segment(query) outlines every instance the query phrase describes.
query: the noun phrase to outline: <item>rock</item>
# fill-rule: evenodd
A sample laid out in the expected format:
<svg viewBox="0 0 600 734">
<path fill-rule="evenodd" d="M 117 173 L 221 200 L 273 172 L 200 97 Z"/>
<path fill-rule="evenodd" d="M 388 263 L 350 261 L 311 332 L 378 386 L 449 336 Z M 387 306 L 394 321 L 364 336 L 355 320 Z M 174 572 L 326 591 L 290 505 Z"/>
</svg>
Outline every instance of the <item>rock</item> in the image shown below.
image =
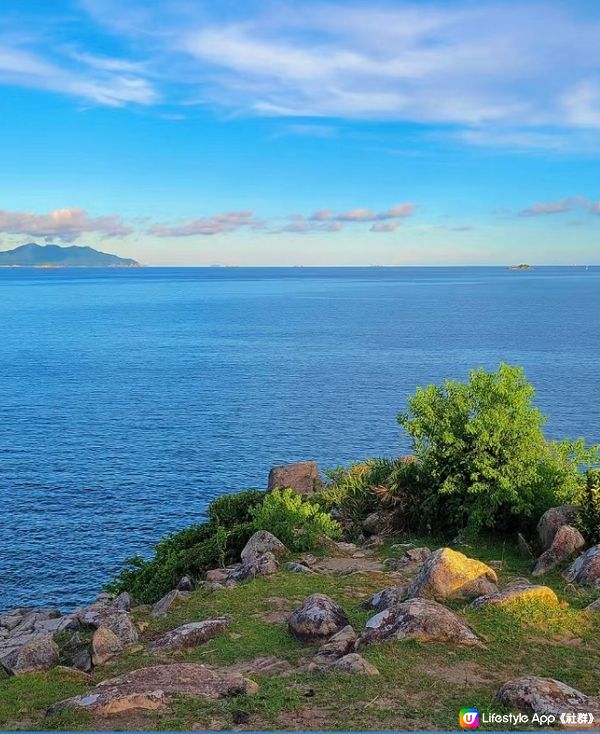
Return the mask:
<svg viewBox="0 0 600 734">
<path fill-rule="evenodd" d="M 377 535 L 371 535 L 363 544 L 363 549 L 373 549 L 382 547 L 384 544 L 384 540 L 381 536 Z"/>
<path fill-rule="evenodd" d="M 303 564 L 295 562 L 289 562 L 284 565 L 285 570 L 295 573 L 309 574 L 313 574 L 315 572 L 310 568 Z"/>
<path fill-rule="evenodd" d="M 448 548 L 441 548 L 430 555 L 407 590 L 408 596 L 438 599 L 455 599 L 469 601 L 479 596 L 497 591 L 497 577 L 495 571 L 482 562 L 469 558 L 461 553 Z"/>
<path fill-rule="evenodd" d="M 585 546 L 585 540 L 579 531 L 571 525 L 562 525 L 558 530 L 555 535 L 550 548 L 543 552 L 539 558 L 531 575 L 538 576 L 546 573 L 557 565 L 567 560 Z"/>
<path fill-rule="evenodd" d="M 293 666 L 287 661 L 271 656 L 263 656 L 247 661 L 242 661 L 228 666 L 222 670 L 222 672 L 235 673 L 243 676 L 252 675 L 265 675 L 269 676 L 274 675 L 287 675 L 294 671 Z"/>
<path fill-rule="evenodd" d="M 215 583 L 224 584 L 231 569 L 217 568 L 219 569 L 213 569 L 206 572 L 205 577 L 206 581 L 210 583 Z"/>
<path fill-rule="evenodd" d="M 381 611 L 397 604 L 407 597 L 407 586 L 393 586 L 376 593 L 366 601 L 363 605 L 366 608 Z"/>
<path fill-rule="evenodd" d="M 279 568 L 277 560 L 274 554 L 270 552 L 266 552 L 261 555 L 253 557 L 246 561 L 243 561 L 237 569 L 230 571 L 227 577 L 226 583 L 234 582 L 236 583 L 262 576 L 271 575 L 277 572 Z"/>
<path fill-rule="evenodd" d="M 368 621 L 364 632 L 357 644 L 357 649 L 369 644 L 389 640 L 416 640 L 420 642 L 448 642 L 470 646 L 482 645 L 476 636 L 457 615 L 439 603 L 427 599 L 413 598 L 380 612 Z"/>
<path fill-rule="evenodd" d="M 597 701 L 563 683 L 553 679 L 530 676 L 513 679 L 505 684 L 497 694 L 497 701 L 505 706 L 519 710 L 529 714 L 548 715 L 555 716 L 559 722 L 561 715 L 575 714 L 575 721 L 571 724 L 572 728 L 578 729 L 589 728 L 591 722 L 587 725 L 577 720 L 577 714 L 591 714 L 596 720 L 600 719 L 600 706 Z"/>
<path fill-rule="evenodd" d="M 95 630 L 92 640 L 92 662 L 96 667 L 104 664 L 123 651 L 123 645 L 117 636 L 107 627 L 102 626 Z"/>
<path fill-rule="evenodd" d="M 35 609 L 20 617 L 18 624 L 11 630 L 13 636 L 34 631 L 35 627 L 41 622 L 53 621 L 54 628 L 46 631 L 55 631 L 58 627 L 60 623 L 59 621 L 62 616 L 61 612 L 57 609 Z"/>
<path fill-rule="evenodd" d="M 152 609 L 151 616 L 156 617 L 161 617 L 166 615 L 173 607 L 176 603 L 188 597 L 187 594 L 177 589 L 174 589 L 169 592 L 157 602 L 155 604 Z"/>
<path fill-rule="evenodd" d="M 291 633 L 300 639 L 306 641 L 321 640 L 335 634 L 349 624 L 349 620 L 341 607 L 329 597 L 323 594 L 312 594 L 288 617 L 288 627 Z"/>
<path fill-rule="evenodd" d="M 584 610 L 586 612 L 600 612 L 600 599 L 597 599 L 586 607 Z"/>
<path fill-rule="evenodd" d="M 517 540 L 518 548 L 522 556 L 533 559 L 534 555 L 530 545 L 523 535 L 519 532 L 517 535 Z"/>
<path fill-rule="evenodd" d="M 313 461 L 305 461 L 273 467 L 270 471 L 268 481 L 268 489 L 271 490 L 275 488 L 290 488 L 301 494 L 311 494 L 319 490 L 321 486 L 321 482 L 317 463 Z"/>
<path fill-rule="evenodd" d="M 375 535 L 382 536 L 389 535 L 392 531 L 394 527 L 394 518 L 395 516 L 393 512 L 385 511 L 380 510 L 367 515 L 362 524 L 363 531 L 368 535 Z"/>
<path fill-rule="evenodd" d="M 567 504 L 548 509 L 541 517 L 537 525 L 537 530 L 540 541 L 543 548 L 545 550 L 550 548 L 557 532 L 564 525 L 573 525 L 576 519 L 578 511 L 576 506 Z"/>
<path fill-rule="evenodd" d="M 375 675 L 379 675 L 379 670 L 373 665 L 363 658 L 360 654 L 354 653 L 350 653 L 336 660 L 329 665 L 327 669 L 330 671 L 341 672 L 349 674 Z"/>
<path fill-rule="evenodd" d="M 546 586 L 538 585 L 533 585 L 525 579 L 516 579 L 499 591 L 479 597 L 472 602 L 470 607 L 474 609 L 497 604 L 520 604 L 534 601 L 551 606 L 558 606 L 560 603 L 558 597 L 552 589 Z"/>
<path fill-rule="evenodd" d="M 92 670 L 93 665 L 92 660 L 92 655 L 88 649 L 84 648 L 74 653 L 69 662 L 70 666 L 78 670 L 88 673 Z"/>
<path fill-rule="evenodd" d="M 177 591 L 191 592 L 193 589 L 193 583 L 189 576 L 185 576 L 181 578 L 176 587 Z"/>
<path fill-rule="evenodd" d="M 323 667 L 354 650 L 355 644 L 358 638 L 354 630 L 351 625 L 347 625 L 334 635 L 325 643 L 320 647 L 313 661 L 316 666 Z"/>
<path fill-rule="evenodd" d="M 241 558 L 242 562 L 251 562 L 268 552 L 272 553 L 276 557 L 283 557 L 289 552 L 285 545 L 277 538 L 269 532 L 265 530 L 261 530 L 254 533 L 247 542 L 241 553 Z"/>
<path fill-rule="evenodd" d="M 109 606 L 97 603 L 80 611 L 79 616 L 80 621 L 97 629 L 102 626 L 106 627 L 112 631 L 118 638 L 123 646 L 127 646 L 136 643 L 139 637 L 137 629 L 128 612 Z"/>
<path fill-rule="evenodd" d="M 71 709 L 91 712 L 101 715 L 119 714 L 134 709 L 143 709 L 154 710 L 162 707 L 178 696 L 184 696 L 211 699 L 216 699 L 257 692 L 258 688 L 257 684 L 239 675 L 229 674 L 213 670 L 197 663 L 182 663 L 169 665 L 159 665 L 138 669 L 115 678 L 104 681 L 85 694 L 64 700 L 50 707 L 49 714 Z"/>
<path fill-rule="evenodd" d="M 111 606 L 117 609 L 125 611 L 130 611 L 134 604 L 133 598 L 131 596 L 128 592 L 122 592 L 111 602 Z"/>
<path fill-rule="evenodd" d="M 150 651 L 154 653 L 161 652 L 168 652 L 177 649 L 193 648 L 202 644 L 222 633 L 230 623 L 228 618 L 224 617 L 206 620 L 199 622 L 188 623 L 166 633 L 151 643 L 149 647 Z"/>
<path fill-rule="evenodd" d="M 107 605 L 111 603 L 114 598 L 114 595 L 110 593 L 106 592 L 102 592 L 97 595 L 96 602 L 99 603 Z"/>
<path fill-rule="evenodd" d="M 598 585 L 600 582 L 600 543 L 590 548 L 575 560 L 564 573 L 563 575 L 568 582 L 583 585 Z"/>
<path fill-rule="evenodd" d="M 55 666 L 59 663 L 59 649 L 55 642 L 49 636 L 34 640 L 24 645 L 17 653 L 14 662 L 10 667 L 10 672 L 16 675 L 20 675 L 28 673 L 45 671 Z"/>
</svg>

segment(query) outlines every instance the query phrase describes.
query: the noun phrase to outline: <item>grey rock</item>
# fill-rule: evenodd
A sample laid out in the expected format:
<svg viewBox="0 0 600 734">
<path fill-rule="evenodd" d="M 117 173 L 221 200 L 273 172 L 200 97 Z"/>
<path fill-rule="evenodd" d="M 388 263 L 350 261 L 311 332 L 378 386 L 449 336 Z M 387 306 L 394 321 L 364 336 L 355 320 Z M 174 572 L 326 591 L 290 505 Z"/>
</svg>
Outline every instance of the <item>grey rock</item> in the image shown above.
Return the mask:
<svg viewBox="0 0 600 734">
<path fill-rule="evenodd" d="M 575 528 L 567 524 L 560 527 L 555 534 L 550 548 L 543 552 L 539 558 L 532 573 L 535 576 L 543 575 L 556 566 L 572 557 L 578 551 L 582 549 L 585 545 L 585 540 L 579 531 Z"/>
<path fill-rule="evenodd" d="M 328 671 L 342 672 L 348 674 L 375 675 L 379 675 L 379 670 L 373 665 L 366 660 L 358 653 L 350 653 L 329 664 Z"/>
<path fill-rule="evenodd" d="M 559 719 L 562 714 L 591 714 L 597 722 L 600 718 L 600 706 L 597 701 L 575 689 L 559 681 L 553 679 L 529 676 L 509 680 L 500 690 L 497 695 L 497 701 L 505 706 L 525 712 L 529 714 L 552 715 Z M 571 728 L 580 729 L 591 727 L 577 722 Z"/>
<path fill-rule="evenodd" d="M 600 599 L 597 599 L 586 607 L 584 611 L 589 612 L 600 612 Z"/>
<path fill-rule="evenodd" d="M 367 515 L 362 524 L 363 531 L 368 535 L 382 536 L 387 535 L 393 530 L 394 524 L 394 513 L 386 511 L 377 511 Z"/>
<path fill-rule="evenodd" d="M 137 629 L 128 612 L 109 606 L 97 603 L 80 611 L 79 616 L 80 620 L 85 624 L 98 628 L 104 626 L 111 630 L 119 639 L 123 646 L 127 646 L 138 641 L 139 635 Z"/>
<path fill-rule="evenodd" d="M 167 652 L 178 649 L 183 649 L 196 647 L 212 639 L 225 631 L 230 622 L 228 618 L 224 617 L 206 620 L 199 622 L 188 623 L 166 633 L 151 643 L 149 647 L 150 651 L 155 653 L 159 652 Z"/>
<path fill-rule="evenodd" d="M 156 603 L 152 609 L 151 616 L 156 617 L 160 617 L 164 616 L 180 601 L 187 598 L 187 593 L 174 588 L 173 590 L 169 592 Z"/>
<path fill-rule="evenodd" d="M 130 611 L 134 605 L 134 601 L 132 597 L 128 592 L 124 591 L 117 596 L 111 603 L 111 607 L 125 611 Z"/>
<path fill-rule="evenodd" d="M 517 604 L 527 603 L 534 601 L 550 606 L 556 607 L 560 604 L 559 600 L 555 592 L 551 588 L 540 585 L 534 585 L 525 579 L 518 583 L 514 580 L 503 589 L 493 593 L 479 597 L 472 602 L 470 607 L 474 609 L 480 608 L 492 605 Z"/>
<path fill-rule="evenodd" d="M 261 530 L 254 533 L 249 539 L 241 553 L 241 558 L 242 562 L 251 562 L 255 561 L 266 553 L 270 553 L 277 558 L 285 556 L 289 551 L 282 542 L 272 534 L 265 530 Z"/>
<path fill-rule="evenodd" d="M 550 548 L 557 532 L 564 525 L 573 525 L 577 517 L 578 511 L 577 507 L 569 504 L 563 505 L 551 508 L 544 513 L 538 522 L 537 529 L 538 535 L 543 549 L 545 550 Z"/>
<path fill-rule="evenodd" d="M 581 585 L 598 585 L 600 582 L 600 543 L 590 548 L 575 560 L 563 574 L 564 578 L 570 583 L 575 583 Z"/>
<path fill-rule="evenodd" d="M 310 574 L 314 574 L 314 571 L 306 565 L 296 562 L 289 562 L 284 565 L 285 570 L 295 573 Z"/>
<path fill-rule="evenodd" d="M 55 642 L 49 637 L 43 637 L 34 640 L 21 647 L 16 654 L 14 661 L 9 670 L 15 675 L 20 675 L 35 672 L 40 672 L 48 670 L 58 664 L 59 660 L 59 649 Z"/>
<path fill-rule="evenodd" d="M 364 632 L 357 644 L 358 649 L 370 644 L 388 640 L 416 640 L 420 642 L 447 642 L 469 646 L 477 646 L 482 644 L 478 638 L 456 614 L 437 602 L 426 599 L 414 598 L 380 612 L 368 621 Z"/>
<path fill-rule="evenodd" d="M 185 576 L 180 579 L 177 585 L 177 590 L 190 592 L 194 589 L 193 583 L 189 576 Z"/>
<path fill-rule="evenodd" d="M 303 641 L 322 640 L 336 633 L 349 624 L 349 620 L 341 607 L 329 597 L 323 594 L 312 594 L 288 617 L 288 627 L 290 632 Z"/>
<path fill-rule="evenodd" d="M 313 661 L 316 666 L 320 667 L 324 667 L 328 665 L 332 662 L 354 650 L 358 638 L 354 630 L 351 625 L 347 625 L 332 637 L 320 647 Z"/>
<path fill-rule="evenodd" d="M 407 597 L 407 586 L 392 586 L 378 592 L 368 599 L 363 605 L 366 609 L 372 609 L 377 611 L 381 611 L 397 604 Z"/>
<path fill-rule="evenodd" d="M 68 662 L 70 666 L 78 670 L 88 673 L 92 670 L 93 665 L 92 660 L 92 655 L 89 649 L 83 648 L 75 652 Z"/>
<path fill-rule="evenodd" d="M 92 661 L 95 666 L 103 665 L 120 653 L 123 649 L 123 645 L 117 636 L 107 627 L 102 626 L 95 630 L 92 640 Z"/>
<path fill-rule="evenodd" d="M 237 569 L 232 571 L 228 574 L 226 583 L 233 581 L 236 583 L 262 576 L 271 575 L 277 572 L 279 568 L 277 560 L 274 554 L 270 552 L 266 552 L 259 556 L 253 557 L 249 560 L 244 560 Z"/>
</svg>

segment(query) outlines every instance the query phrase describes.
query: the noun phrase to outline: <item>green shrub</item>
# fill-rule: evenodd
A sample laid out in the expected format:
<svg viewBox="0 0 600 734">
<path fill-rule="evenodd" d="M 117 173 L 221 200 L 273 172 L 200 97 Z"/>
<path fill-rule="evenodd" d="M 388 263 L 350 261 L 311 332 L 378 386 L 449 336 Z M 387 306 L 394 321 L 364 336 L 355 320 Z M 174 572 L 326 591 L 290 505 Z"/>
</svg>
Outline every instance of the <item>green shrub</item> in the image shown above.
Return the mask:
<svg viewBox="0 0 600 734">
<path fill-rule="evenodd" d="M 409 413 L 398 416 L 398 421 L 412 436 L 421 479 L 415 501 L 419 507 L 423 524 L 434 530 L 457 531 L 466 528 L 474 532 L 484 528 L 506 529 L 536 520 L 548 507 L 560 501 L 576 501 L 581 491 L 580 461 L 598 456 L 598 446 L 586 450 L 583 442 L 549 443 L 542 430 L 545 419 L 533 403 L 534 389 L 527 381 L 522 369 L 503 364 L 494 373 L 480 369 L 471 371 L 469 381 L 465 383 L 449 380 L 442 384 L 419 388 L 409 402 Z"/>
<path fill-rule="evenodd" d="M 309 501 L 299 494 L 290 489 L 276 489 L 266 495 L 263 503 L 255 511 L 255 519 L 254 526 L 256 530 L 267 530 L 276 536 L 292 551 L 304 551 L 313 548 L 318 538 L 324 535 L 333 539 L 338 539 L 342 536 L 340 526 L 327 513 L 323 512 L 317 504 Z"/>
<path fill-rule="evenodd" d="M 179 531 L 161 540 L 155 547 L 153 558 L 147 559 L 137 556 L 127 559 L 114 580 L 106 586 L 107 590 L 117 593 L 127 590 L 142 603 L 153 603 L 175 586 L 182 576 L 187 575 L 198 580 L 207 570 L 238 561 L 240 553 L 255 529 L 253 514 L 265 498 L 265 493 L 257 490 L 249 490 L 231 495 L 226 495 L 215 500 L 207 508 L 208 522 Z"/>
<path fill-rule="evenodd" d="M 578 519 L 578 524 L 581 531 L 587 542 L 593 545 L 600 543 L 600 469 L 590 469 L 587 473 L 587 479 L 586 486 L 582 494 Z"/>
</svg>

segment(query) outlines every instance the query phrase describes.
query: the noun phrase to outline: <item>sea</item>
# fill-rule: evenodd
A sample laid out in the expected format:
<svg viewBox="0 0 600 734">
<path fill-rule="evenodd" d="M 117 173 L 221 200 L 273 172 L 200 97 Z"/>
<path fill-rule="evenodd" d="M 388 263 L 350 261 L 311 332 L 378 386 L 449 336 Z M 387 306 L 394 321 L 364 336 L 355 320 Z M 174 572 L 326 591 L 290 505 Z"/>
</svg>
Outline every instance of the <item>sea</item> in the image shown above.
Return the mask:
<svg viewBox="0 0 600 734">
<path fill-rule="evenodd" d="M 547 417 L 547 435 L 554 438 L 585 436 L 590 442 L 600 442 L 600 267 L 541 267 L 517 272 L 498 267 L 408 268 L 211 268 L 0 270 L 0 610 L 22 605 L 57 606 L 65 610 L 92 600 L 129 555 L 149 555 L 159 538 L 203 519 L 207 504 L 217 496 L 251 487 L 264 488 L 271 465 L 314 458 L 324 470 L 374 456 L 408 453 L 412 446 L 395 419 L 417 386 L 452 378 L 465 379 L 472 367 L 495 368 L 501 361 L 522 366 L 537 389 L 536 402 Z"/>
</svg>

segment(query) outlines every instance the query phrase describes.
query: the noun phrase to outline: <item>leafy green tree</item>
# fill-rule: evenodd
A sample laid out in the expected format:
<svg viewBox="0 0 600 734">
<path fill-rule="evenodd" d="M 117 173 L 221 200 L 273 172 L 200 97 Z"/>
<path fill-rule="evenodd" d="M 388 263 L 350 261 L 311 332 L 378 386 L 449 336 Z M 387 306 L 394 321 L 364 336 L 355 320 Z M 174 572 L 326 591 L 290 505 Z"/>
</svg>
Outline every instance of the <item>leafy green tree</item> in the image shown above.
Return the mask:
<svg viewBox="0 0 600 734">
<path fill-rule="evenodd" d="M 578 462 L 584 454 L 590 458 L 582 442 L 555 444 L 547 442 L 542 429 L 545 419 L 533 402 L 535 391 L 521 368 L 502 363 L 497 371 L 471 370 L 468 382 L 447 380 L 442 384 L 419 388 L 409 400 L 409 412 L 398 417 L 399 422 L 413 438 L 415 453 L 427 482 L 425 488 L 420 487 L 419 510 L 431 528 L 458 530 L 465 528 L 473 531 L 495 527 L 501 529 L 535 519 L 557 499 L 572 499 L 581 489 L 581 477 L 578 471 Z"/>
</svg>

